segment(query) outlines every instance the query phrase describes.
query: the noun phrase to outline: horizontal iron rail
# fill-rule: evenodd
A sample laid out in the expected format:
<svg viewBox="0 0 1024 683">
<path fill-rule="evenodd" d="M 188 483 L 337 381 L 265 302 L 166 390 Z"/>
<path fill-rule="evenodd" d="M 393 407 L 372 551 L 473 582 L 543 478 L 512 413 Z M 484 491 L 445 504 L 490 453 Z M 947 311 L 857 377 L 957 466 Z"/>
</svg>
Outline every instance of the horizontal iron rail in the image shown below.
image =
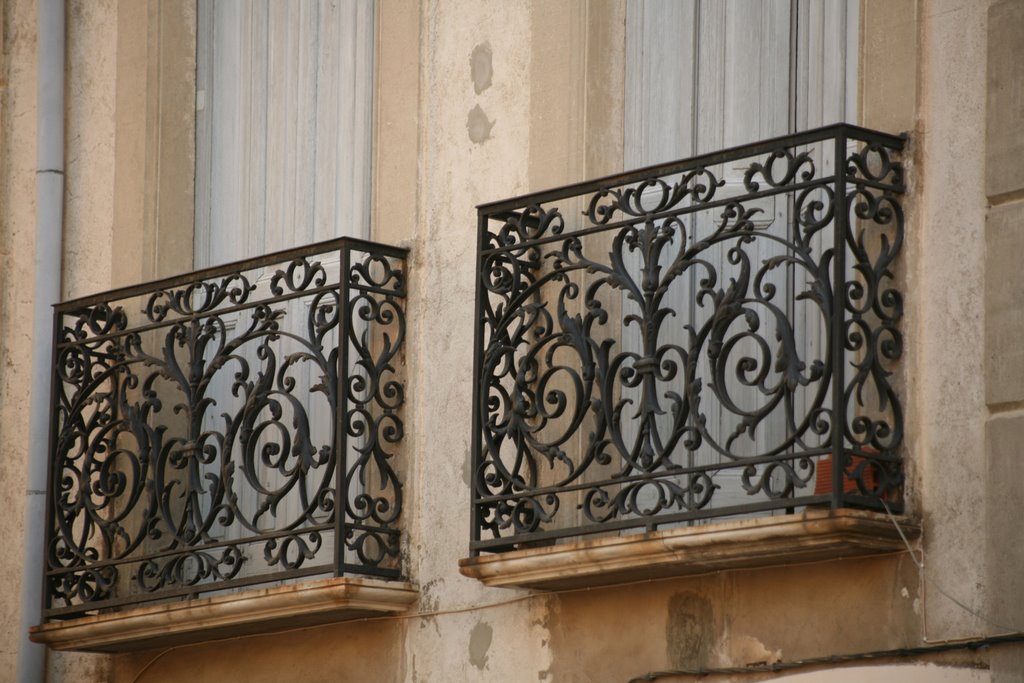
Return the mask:
<svg viewBox="0 0 1024 683">
<path fill-rule="evenodd" d="M 324 576 L 338 574 L 337 569 L 332 563 L 292 571 L 273 573 L 216 583 L 201 584 L 188 588 L 148 593 L 141 597 L 137 596 L 108 600 L 71 607 L 49 608 L 44 611 L 44 617 L 51 619 L 71 618 L 80 616 L 84 613 L 115 610 L 126 607 L 144 606 L 175 599 L 194 599 L 202 595 L 259 585 L 286 582 L 316 576 Z M 362 565 L 344 564 L 341 569 L 343 574 L 356 574 L 389 580 L 397 580 L 402 578 L 401 570 L 376 567 L 368 568 Z"/>
<path fill-rule="evenodd" d="M 116 332 L 91 336 L 71 341 L 62 341 L 57 344 L 57 349 L 88 345 L 121 337 L 173 326 L 181 323 L 204 319 L 216 315 L 226 315 L 272 304 L 278 304 L 300 298 L 312 298 L 319 294 L 338 292 L 339 283 L 329 285 L 308 288 L 304 290 L 266 297 L 240 304 L 214 308 L 205 311 L 188 314 L 169 315 L 161 321 L 130 326 L 123 330 Z M 405 290 L 393 290 L 349 284 L 349 290 L 378 294 L 385 296 L 405 297 Z M 57 311 L 63 315 L 70 315 L 82 309 Z"/>
<path fill-rule="evenodd" d="M 257 585 L 305 578 L 336 573 L 337 569 L 333 564 L 324 564 L 285 572 L 278 572 L 214 583 L 199 584 L 183 588 L 150 593 L 68 607 L 50 608 L 43 613 L 46 618 L 58 619 L 81 616 L 83 612 L 108 611 L 120 608 L 144 605 L 172 599 L 193 599 L 203 594 L 236 589 Z M 366 568 L 360 565 L 344 565 L 343 571 L 390 579 L 399 579 L 401 575 L 400 571 L 381 568 Z"/>
<path fill-rule="evenodd" d="M 128 335 L 142 333 L 173 326 L 181 323 L 204 319 L 212 316 L 227 315 L 271 304 L 277 304 L 300 298 L 312 298 L 319 294 L 338 292 L 339 287 L 338 282 L 330 285 L 276 295 L 240 304 L 214 308 L 209 310 L 188 314 L 173 314 L 157 322 L 129 326 L 117 332 L 91 336 L 76 340 L 58 342 L 59 349 L 91 344 L 114 339 Z M 70 311 L 60 311 L 64 315 L 70 315 L 82 309 L 75 309 Z M 152 291 L 163 291 L 159 289 Z"/>
<path fill-rule="evenodd" d="M 330 564 L 313 567 L 305 567 L 301 569 L 235 579 L 214 583 L 209 583 L 128 596 L 114 599 L 102 600 L 65 607 L 50 608 L 45 611 L 45 616 L 52 618 L 79 616 L 84 612 L 107 611 L 127 606 L 135 606 L 177 598 L 193 598 L 203 593 L 234 589 L 259 584 L 331 573 L 335 570 Z"/>
<path fill-rule="evenodd" d="M 727 463 L 674 467 L 647 474 L 580 482 L 573 484 L 562 484 L 518 490 L 514 493 L 476 497 L 476 501 L 482 503 L 519 499 L 526 495 L 532 496 L 553 493 L 565 493 L 601 487 L 648 481 L 670 480 L 692 474 L 733 470 L 755 465 L 784 462 L 789 462 L 803 458 L 830 456 L 832 452 L 828 449 L 810 449 L 793 454 L 780 454 L 738 459 Z M 887 455 L 853 451 L 848 451 L 847 455 L 884 462 L 899 462 L 898 458 Z"/>
<path fill-rule="evenodd" d="M 791 147 L 834 139 L 837 134 L 844 133 L 848 138 L 868 142 L 875 142 L 897 150 L 903 150 L 907 135 L 892 135 L 845 123 L 838 123 L 798 133 L 786 135 L 672 162 L 653 165 L 634 170 L 496 201 L 484 203 L 477 206 L 480 213 L 488 215 L 536 204 L 548 203 L 552 201 L 594 192 L 606 187 L 630 184 L 641 181 L 654 175 L 664 176 L 775 151 L 781 147 Z"/>
<path fill-rule="evenodd" d="M 726 207 L 738 200 L 755 200 L 794 192 L 800 190 L 818 187 L 825 187 L 833 183 L 835 176 L 831 175 L 809 181 L 752 192 L 708 202 L 651 213 L 644 217 L 656 222 L 665 218 L 703 212 L 717 208 Z M 483 249 L 481 254 L 485 256 L 498 253 L 520 250 L 526 247 L 533 247 L 609 231 L 636 223 L 636 217 L 595 225 L 588 225 L 582 228 L 540 238 L 520 241 L 513 244 Z M 494 220 L 496 218 L 488 215 L 488 219 Z"/>
<path fill-rule="evenodd" d="M 612 532 L 640 528 L 653 532 L 664 526 L 686 522 L 709 521 L 751 513 L 779 510 L 810 505 L 828 505 L 831 501 L 831 494 L 826 494 L 797 498 L 786 498 L 743 505 L 699 510 L 658 516 L 629 518 L 616 521 L 601 522 L 544 531 L 524 533 L 478 541 L 473 545 L 477 550 L 523 543 L 532 543 L 576 536 L 586 536 L 606 532 Z"/>
<path fill-rule="evenodd" d="M 814 506 L 827 507 L 832 503 L 832 495 L 829 493 L 795 498 L 781 498 L 763 502 L 648 517 L 630 518 L 612 522 L 602 522 L 537 532 L 518 534 L 471 542 L 471 548 L 477 550 L 492 550 L 496 548 L 508 548 L 513 545 L 526 544 L 635 529 L 643 529 L 647 532 L 654 532 L 665 526 L 694 522 L 711 523 L 731 517 Z M 842 501 L 863 508 L 871 508 L 881 511 L 886 508 L 875 499 L 861 496 L 844 495 Z M 888 503 L 888 509 L 896 515 L 904 510 L 901 502 Z"/>
<path fill-rule="evenodd" d="M 53 307 L 62 312 L 70 308 L 80 308 L 92 306 L 96 304 L 125 299 L 165 289 L 172 288 L 243 271 L 250 270 L 345 248 L 396 258 L 406 258 L 409 252 L 408 247 L 399 247 L 351 237 L 341 237 L 295 248 L 279 251 L 261 256 L 196 270 L 184 274 L 109 290 L 56 303 Z"/>
<path fill-rule="evenodd" d="M 130 555 L 102 561 L 90 561 L 87 566 L 92 569 L 129 564 L 137 564 L 152 560 L 181 555 L 183 551 L 192 552 L 201 552 L 215 549 L 249 545 L 272 539 L 293 536 L 297 533 L 305 534 L 333 530 L 333 523 L 324 523 L 319 525 L 263 532 L 257 535 L 252 535 L 242 538 L 190 545 L 182 540 L 179 546 L 171 549 L 135 555 Z M 50 569 L 46 571 L 46 576 L 54 576 L 75 573 L 81 571 L 81 567 L 74 566 L 57 569 Z"/>
</svg>

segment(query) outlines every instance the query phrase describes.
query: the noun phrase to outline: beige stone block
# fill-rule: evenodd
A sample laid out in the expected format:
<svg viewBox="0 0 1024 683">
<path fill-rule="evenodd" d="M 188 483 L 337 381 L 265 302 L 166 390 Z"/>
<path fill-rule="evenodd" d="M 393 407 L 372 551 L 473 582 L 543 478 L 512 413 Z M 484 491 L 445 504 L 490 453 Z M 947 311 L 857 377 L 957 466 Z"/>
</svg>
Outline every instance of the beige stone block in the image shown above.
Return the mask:
<svg viewBox="0 0 1024 683">
<path fill-rule="evenodd" d="M 158 18 L 159 34 L 158 53 L 149 57 L 156 62 L 157 78 L 151 81 L 149 98 L 157 100 L 151 107 L 158 115 L 148 123 L 152 150 L 147 156 L 151 179 L 147 188 L 148 212 L 153 216 L 147 222 L 148 229 L 154 230 L 151 277 L 168 277 L 190 269 L 193 265 L 195 147 L 195 125 L 196 15 L 194 3 L 161 3 Z"/>
<path fill-rule="evenodd" d="M 1018 0 L 1002 0 L 991 4 L 988 14 L 986 149 L 986 194 L 991 197 L 1024 190 L 1024 57 L 1024 4 Z"/>
<path fill-rule="evenodd" d="M 194 3 L 148 3 L 120 0 L 117 7 L 116 96 L 114 103 L 114 187 L 110 285 L 119 287 L 192 270 L 192 260 L 195 151 L 195 40 L 196 20 Z"/>
<path fill-rule="evenodd" d="M 994 417 L 987 422 L 985 444 L 987 467 L 986 498 L 985 502 L 988 534 L 986 545 L 986 561 L 989 607 L 990 630 L 1006 631 L 1024 629 L 1024 571 L 1024 544 L 1020 544 L 1019 529 L 1019 484 L 1024 478 L 1024 413 L 1017 412 L 1011 415 Z"/>
<path fill-rule="evenodd" d="M 355 683 L 386 681 L 411 681 L 404 675 L 405 657 L 402 649 L 403 621 L 391 619 L 372 619 L 276 633 L 267 636 L 219 640 L 183 647 L 126 653 L 113 658 L 113 675 L 106 679 L 88 679 L 89 683 L 215 683 L 230 682 L 259 683 L 304 682 Z"/>
<path fill-rule="evenodd" d="M 990 657 L 991 683 L 1024 683 L 1024 645 L 1017 645 L 992 649 Z"/>
<path fill-rule="evenodd" d="M 408 243 L 414 235 L 410 227 L 417 224 L 417 201 L 410 201 L 410 194 L 396 188 L 408 188 L 410 192 L 417 187 L 418 177 L 419 93 L 420 89 L 419 52 L 411 47 L 417 46 L 421 27 L 420 8 L 418 4 L 392 0 L 377 2 L 378 22 L 376 68 L 374 144 L 374 181 L 372 225 L 372 239 L 387 243 Z"/>
<path fill-rule="evenodd" d="M 861 125 L 893 133 L 912 130 L 915 126 L 918 68 L 918 29 L 917 2 L 892 2 L 888 0 L 864 0 L 861 5 L 861 36 L 859 93 Z"/>
<path fill-rule="evenodd" d="M 918 571 L 907 553 L 741 571 L 732 571 L 568 592 L 550 597 L 552 607 L 546 618 L 551 637 L 552 665 L 545 683 L 631 681 L 649 671 L 676 668 L 738 666 L 767 661 L 799 659 L 825 653 L 861 652 L 920 644 L 919 617 L 914 611 Z M 878 681 L 961 682 L 987 680 L 939 676 L 939 671 L 933 666 L 934 677 L 910 676 L 901 670 L 834 680 L 813 669 L 803 680 L 818 683 L 862 683 Z M 658 677 L 658 683 L 789 681 L 787 676 L 759 678 L 748 673 L 733 676 L 685 677 Z"/>
<path fill-rule="evenodd" d="M 15 669 L 21 622 L 21 576 L 26 500 L 26 485 L 30 373 L 33 342 L 31 337 L 34 248 L 34 231 L 36 216 L 35 174 L 37 125 L 34 105 L 37 96 L 36 3 L 19 0 L 5 0 L 0 11 L 0 438 L 0 495 L 6 507 L 0 529 L 0 542 L 6 550 L 0 557 L 0 575 L 5 576 L 5 588 L 0 597 L 0 678 Z"/>
<path fill-rule="evenodd" d="M 529 187 L 534 191 L 622 171 L 622 126 L 625 62 L 625 4 L 619 0 L 587 3 L 561 2 L 536 3 L 531 11 L 531 29 L 533 40 L 530 107 Z"/>
<path fill-rule="evenodd" d="M 986 402 L 990 405 L 1024 400 L 1024 284 L 1024 215 L 1024 201 L 994 208 L 989 212 L 986 223 L 985 319 Z"/>
<path fill-rule="evenodd" d="M 624 107 L 617 104 L 624 101 L 625 51 L 625 17 L 626 9 L 624 0 L 605 0 L 590 3 L 588 7 L 587 25 L 586 90 L 586 123 L 584 152 L 585 158 L 584 166 L 587 177 L 599 177 L 623 170 L 623 125 Z"/>
</svg>

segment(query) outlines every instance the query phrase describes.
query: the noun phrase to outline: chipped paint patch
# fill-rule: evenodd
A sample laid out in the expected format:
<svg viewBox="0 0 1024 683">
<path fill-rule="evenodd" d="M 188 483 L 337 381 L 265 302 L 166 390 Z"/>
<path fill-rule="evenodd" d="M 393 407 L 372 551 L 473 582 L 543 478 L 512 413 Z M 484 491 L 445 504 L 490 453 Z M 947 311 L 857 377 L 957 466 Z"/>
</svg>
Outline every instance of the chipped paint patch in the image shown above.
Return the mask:
<svg viewBox="0 0 1024 683">
<path fill-rule="evenodd" d="M 493 72 L 492 59 L 492 50 L 489 42 L 485 42 L 477 45 L 473 50 L 470 59 L 471 76 L 475 93 L 479 95 L 492 85 Z"/>
<path fill-rule="evenodd" d="M 478 103 L 468 114 L 466 127 L 471 141 L 478 144 L 481 144 L 490 138 L 490 132 L 496 122 L 489 120 L 486 114 Z"/>
<path fill-rule="evenodd" d="M 711 648 L 711 640 L 713 616 L 712 606 L 707 599 L 693 592 L 674 594 L 669 601 L 667 626 L 665 634 L 669 659 L 676 668 L 686 668 L 706 666 Z"/>
<path fill-rule="evenodd" d="M 782 650 L 770 650 L 759 640 L 750 636 L 739 636 L 730 639 L 728 646 L 729 660 L 737 665 L 748 666 L 773 664 L 782 660 Z"/>
<path fill-rule="evenodd" d="M 469 655 L 470 663 L 478 669 L 483 671 L 486 667 L 488 659 L 488 651 L 491 645 L 493 638 L 493 630 L 491 626 L 485 622 L 481 621 L 472 630 L 470 635 L 469 650 Z"/>
</svg>

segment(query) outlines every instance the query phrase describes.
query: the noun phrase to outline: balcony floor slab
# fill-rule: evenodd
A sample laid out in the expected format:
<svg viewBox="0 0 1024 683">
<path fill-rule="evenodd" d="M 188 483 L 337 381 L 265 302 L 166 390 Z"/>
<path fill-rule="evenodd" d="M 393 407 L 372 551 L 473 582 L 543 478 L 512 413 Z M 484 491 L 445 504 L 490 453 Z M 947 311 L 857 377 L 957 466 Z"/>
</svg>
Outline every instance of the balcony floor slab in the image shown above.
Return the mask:
<svg viewBox="0 0 1024 683">
<path fill-rule="evenodd" d="M 310 581 L 205 598 L 146 606 L 116 612 L 45 623 L 30 630 L 30 639 L 54 649 L 99 652 L 120 652 L 181 645 L 247 635 L 267 633 L 403 612 L 418 598 L 418 589 L 411 583 L 341 577 Z"/>
<path fill-rule="evenodd" d="M 539 548 L 522 549 L 461 559 L 460 572 L 489 586 L 554 590 L 615 584 L 630 581 L 699 574 L 714 571 L 773 566 L 904 551 L 906 547 L 896 527 L 886 514 L 850 509 L 835 511 L 814 509 L 795 514 L 716 523 L 646 533 L 589 539 Z M 900 527 L 909 539 L 920 535 L 920 526 L 908 517 L 896 517 Z"/>
</svg>

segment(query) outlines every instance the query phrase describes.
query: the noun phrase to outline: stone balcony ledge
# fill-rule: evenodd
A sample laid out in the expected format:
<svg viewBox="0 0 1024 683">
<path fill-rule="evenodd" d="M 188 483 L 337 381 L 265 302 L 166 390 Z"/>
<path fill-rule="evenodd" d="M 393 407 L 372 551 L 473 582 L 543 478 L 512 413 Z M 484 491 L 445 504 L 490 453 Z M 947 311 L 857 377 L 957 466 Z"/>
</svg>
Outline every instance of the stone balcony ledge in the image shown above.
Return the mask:
<svg viewBox="0 0 1024 683">
<path fill-rule="evenodd" d="M 342 577 L 303 582 L 191 600 L 166 603 L 60 621 L 51 621 L 30 630 L 30 639 L 55 649 L 100 652 L 120 652 L 172 646 L 314 626 L 349 620 L 404 612 L 418 597 L 418 589 L 411 583 L 348 578 Z"/>
<path fill-rule="evenodd" d="M 522 549 L 467 558 L 460 561 L 460 573 L 490 586 L 527 588 L 549 590 L 605 585 L 629 581 L 698 574 L 712 571 L 772 566 L 904 551 L 905 545 L 891 519 L 886 514 L 852 509 L 811 509 L 800 513 L 701 525 L 640 534 L 595 538 L 539 548 Z M 900 527 L 909 539 L 920 535 L 920 526 L 908 517 L 896 517 Z"/>
</svg>

